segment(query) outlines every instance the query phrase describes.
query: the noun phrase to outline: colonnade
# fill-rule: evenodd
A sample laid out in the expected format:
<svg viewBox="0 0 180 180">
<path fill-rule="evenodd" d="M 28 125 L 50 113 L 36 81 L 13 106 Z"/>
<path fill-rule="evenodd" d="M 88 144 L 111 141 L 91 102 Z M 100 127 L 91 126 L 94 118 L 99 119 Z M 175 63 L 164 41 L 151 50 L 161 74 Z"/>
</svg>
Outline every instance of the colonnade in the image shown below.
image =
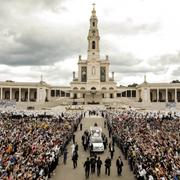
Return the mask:
<svg viewBox="0 0 180 180">
<path fill-rule="evenodd" d="M 156 89 L 150 89 L 150 102 L 180 102 L 180 89 L 176 88 L 168 88 L 164 89 L 162 88 L 158 88 Z"/>
<path fill-rule="evenodd" d="M 117 97 L 122 97 L 135 98 L 136 96 L 136 90 L 126 90 L 120 93 L 117 93 Z"/>
<path fill-rule="evenodd" d="M 88 93 L 84 91 L 84 92 L 75 91 L 73 92 L 72 92 L 70 97 L 75 99 L 84 98 L 88 96 L 88 97 L 99 96 L 97 97 L 101 96 L 101 98 L 116 98 L 117 97 L 117 93 L 113 92 L 103 92 L 103 90 L 100 94 L 99 92 L 94 94 L 89 92 L 90 93 Z"/>
<path fill-rule="evenodd" d="M 14 100 L 18 102 L 27 102 L 31 101 L 32 102 L 36 102 L 37 100 L 37 88 L 20 88 L 4 87 L 0 87 L 0 100 Z"/>
<path fill-rule="evenodd" d="M 51 97 L 70 97 L 70 93 L 68 93 L 64 91 L 57 89 L 52 89 L 51 92 Z"/>
</svg>

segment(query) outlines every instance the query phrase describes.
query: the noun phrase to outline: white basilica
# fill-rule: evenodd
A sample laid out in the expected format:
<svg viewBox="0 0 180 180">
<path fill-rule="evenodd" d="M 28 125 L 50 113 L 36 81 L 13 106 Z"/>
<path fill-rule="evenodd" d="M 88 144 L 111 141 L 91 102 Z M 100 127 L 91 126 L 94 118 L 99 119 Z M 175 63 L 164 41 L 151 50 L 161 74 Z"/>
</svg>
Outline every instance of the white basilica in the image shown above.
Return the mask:
<svg viewBox="0 0 180 180">
<path fill-rule="evenodd" d="M 117 104 L 124 103 L 132 106 L 145 107 L 155 107 L 155 106 L 164 108 L 168 103 L 173 103 L 177 106 L 180 106 L 180 83 L 148 83 L 145 79 L 143 83 L 134 87 L 117 86 L 114 80 L 114 71 L 109 78 L 109 69 L 110 61 L 108 56 L 106 55 L 104 59 L 101 59 L 100 52 L 100 37 L 98 27 L 98 19 L 97 19 L 95 7 L 93 8 L 90 20 L 90 26 L 87 38 L 88 42 L 87 59 L 83 59 L 80 55 L 78 62 L 78 73 L 73 72 L 73 79 L 69 86 L 52 86 L 46 83 L 42 80 L 39 82 L 34 83 L 26 82 L 16 82 L 8 80 L 4 82 L 0 82 L 0 101 L 15 101 L 17 106 L 45 106 L 50 107 L 65 104 Z"/>
</svg>

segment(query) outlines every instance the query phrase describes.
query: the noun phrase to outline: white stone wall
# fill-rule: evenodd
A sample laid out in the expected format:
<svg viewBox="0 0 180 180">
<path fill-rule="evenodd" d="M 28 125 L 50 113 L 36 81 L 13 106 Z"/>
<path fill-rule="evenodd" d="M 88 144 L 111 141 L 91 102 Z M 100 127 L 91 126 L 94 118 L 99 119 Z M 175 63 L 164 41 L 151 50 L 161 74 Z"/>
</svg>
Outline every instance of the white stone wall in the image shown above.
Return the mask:
<svg viewBox="0 0 180 180">
<path fill-rule="evenodd" d="M 46 90 L 43 86 L 43 88 L 38 88 L 37 91 L 37 102 L 45 102 L 46 98 Z"/>
</svg>

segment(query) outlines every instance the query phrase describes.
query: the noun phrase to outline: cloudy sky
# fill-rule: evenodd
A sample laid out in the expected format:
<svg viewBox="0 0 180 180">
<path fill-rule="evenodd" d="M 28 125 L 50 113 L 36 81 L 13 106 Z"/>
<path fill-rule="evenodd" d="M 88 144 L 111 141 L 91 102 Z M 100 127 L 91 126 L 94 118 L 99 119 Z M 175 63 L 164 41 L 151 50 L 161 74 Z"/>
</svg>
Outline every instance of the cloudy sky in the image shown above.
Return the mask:
<svg viewBox="0 0 180 180">
<path fill-rule="evenodd" d="M 105 58 L 105 55 L 109 55 L 111 64 L 110 71 L 115 71 L 115 78 L 118 83 L 124 85 L 143 82 L 143 77 L 146 73 L 148 82 L 169 82 L 174 79 L 179 79 L 180 71 L 180 26 L 179 15 L 180 0 L 96 0 L 7 0 L 0 0 L 0 81 L 10 80 L 19 81 L 39 81 L 42 73 L 45 82 L 54 85 L 68 85 L 72 78 L 72 71 L 77 71 L 77 63 L 79 53 L 85 59 L 87 55 L 87 35 L 89 27 L 89 20 L 92 8 L 92 3 L 96 3 L 96 9 L 99 22 L 98 26 L 101 38 L 100 44 L 101 52 L 101 58 Z"/>
</svg>

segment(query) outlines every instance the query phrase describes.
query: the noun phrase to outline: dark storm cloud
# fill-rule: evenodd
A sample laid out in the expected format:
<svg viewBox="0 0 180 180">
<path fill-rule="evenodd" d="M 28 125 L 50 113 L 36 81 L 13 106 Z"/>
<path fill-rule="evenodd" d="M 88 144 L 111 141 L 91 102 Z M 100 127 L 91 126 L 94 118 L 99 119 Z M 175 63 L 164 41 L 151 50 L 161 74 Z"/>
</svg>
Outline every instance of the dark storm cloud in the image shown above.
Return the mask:
<svg viewBox="0 0 180 180">
<path fill-rule="evenodd" d="M 1 14 L 0 23 L 0 64 L 3 64 L 13 66 L 24 66 L 47 65 L 52 64 L 59 61 L 62 61 L 68 57 L 71 57 L 72 55 L 80 53 L 86 47 L 85 43 L 86 41 L 85 37 L 83 40 L 82 32 L 77 29 L 80 27 L 75 27 L 63 25 L 57 23 L 57 27 L 52 27 L 39 19 L 35 19 L 36 12 L 40 13 L 46 10 L 55 10 L 55 8 L 60 8 L 64 6 L 61 6 L 65 0 L 37 0 L 39 1 L 31 0 L 26 1 L 14 0 L 7 1 L 0 1 L 0 16 Z M 60 15 L 60 13 L 57 14 Z"/>
<path fill-rule="evenodd" d="M 0 0 L 0 16 L 1 14 L 0 23 L 0 64 L 3 64 L 11 66 L 26 66 L 47 65 L 51 65 L 55 63 L 60 61 L 64 61 L 65 59 L 86 51 L 87 47 L 87 40 L 86 38 L 88 29 L 85 30 L 78 27 L 84 27 L 84 24 L 76 24 L 78 25 L 73 27 L 71 26 L 63 25 L 57 23 L 57 27 L 51 27 L 51 26 L 40 21 L 40 19 L 35 19 L 35 15 L 45 11 L 52 11 L 56 13 L 60 11 L 64 10 L 63 2 L 68 0 L 30 0 L 26 1 L 18 0 L 14 0 L 4 1 Z M 146 24 L 135 25 L 131 19 L 127 19 L 126 21 L 119 24 L 113 23 L 103 25 L 101 29 L 106 32 L 112 33 L 116 35 L 120 33 L 123 34 L 135 34 L 141 32 L 149 32 L 157 30 L 159 27 L 158 23 L 148 25 Z M 135 58 L 130 54 L 122 54 L 120 55 L 112 55 L 111 59 L 113 64 L 132 65 L 139 63 L 141 60 Z M 106 47 L 106 44 L 103 46 Z"/>
<path fill-rule="evenodd" d="M 70 27 L 63 27 L 63 29 L 66 29 L 66 36 L 61 28 L 57 29 L 53 29 L 45 27 L 38 27 L 36 26 L 22 31 L 21 30 L 20 34 L 16 34 L 11 36 L 7 36 L 7 35 L 3 37 L 4 41 L 0 43 L 0 63 L 13 66 L 32 65 L 32 66 L 37 65 L 47 65 L 52 64 L 59 61 L 62 61 L 67 58 L 77 54 L 82 51 L 86 49 L 86 39 L 81 37 L 79 33 L 72 34 L 73 31 L 77 31 L 77 29 Z"/>
<path fill-rule="evenodd" d="M 115 34 L 126 35 L 135 35 L 141 33 L 151 33 L 156 32 L 161 28 L 161 24 L 158 22 L 151 23 L 147 24 L 144 23 L 140 24 L 135 23 L 130 17 L 123 22 L 116 22 L 106 23 L 108 22 L 103 23 L 102 28 L 102 32 L 105 33 Z"/>
<path fill-rule="evenodd" d="M 44 10 L 51 10 L 53 11 L 64 10 L 64 7 L 61 5 L 67 0 L 28 0 L 24 1 L 20 0 L 7 0 L 9 1 L 0 0 L 0 5 L 1 3 L 0 10 L 0 14 L 6 14 L 13 12 L 17 13 L 22 12 L 30 13 L 35 11 Z M 7 12 L 7 10 L 9 10 L 8 13 Z"/>
</svg>

